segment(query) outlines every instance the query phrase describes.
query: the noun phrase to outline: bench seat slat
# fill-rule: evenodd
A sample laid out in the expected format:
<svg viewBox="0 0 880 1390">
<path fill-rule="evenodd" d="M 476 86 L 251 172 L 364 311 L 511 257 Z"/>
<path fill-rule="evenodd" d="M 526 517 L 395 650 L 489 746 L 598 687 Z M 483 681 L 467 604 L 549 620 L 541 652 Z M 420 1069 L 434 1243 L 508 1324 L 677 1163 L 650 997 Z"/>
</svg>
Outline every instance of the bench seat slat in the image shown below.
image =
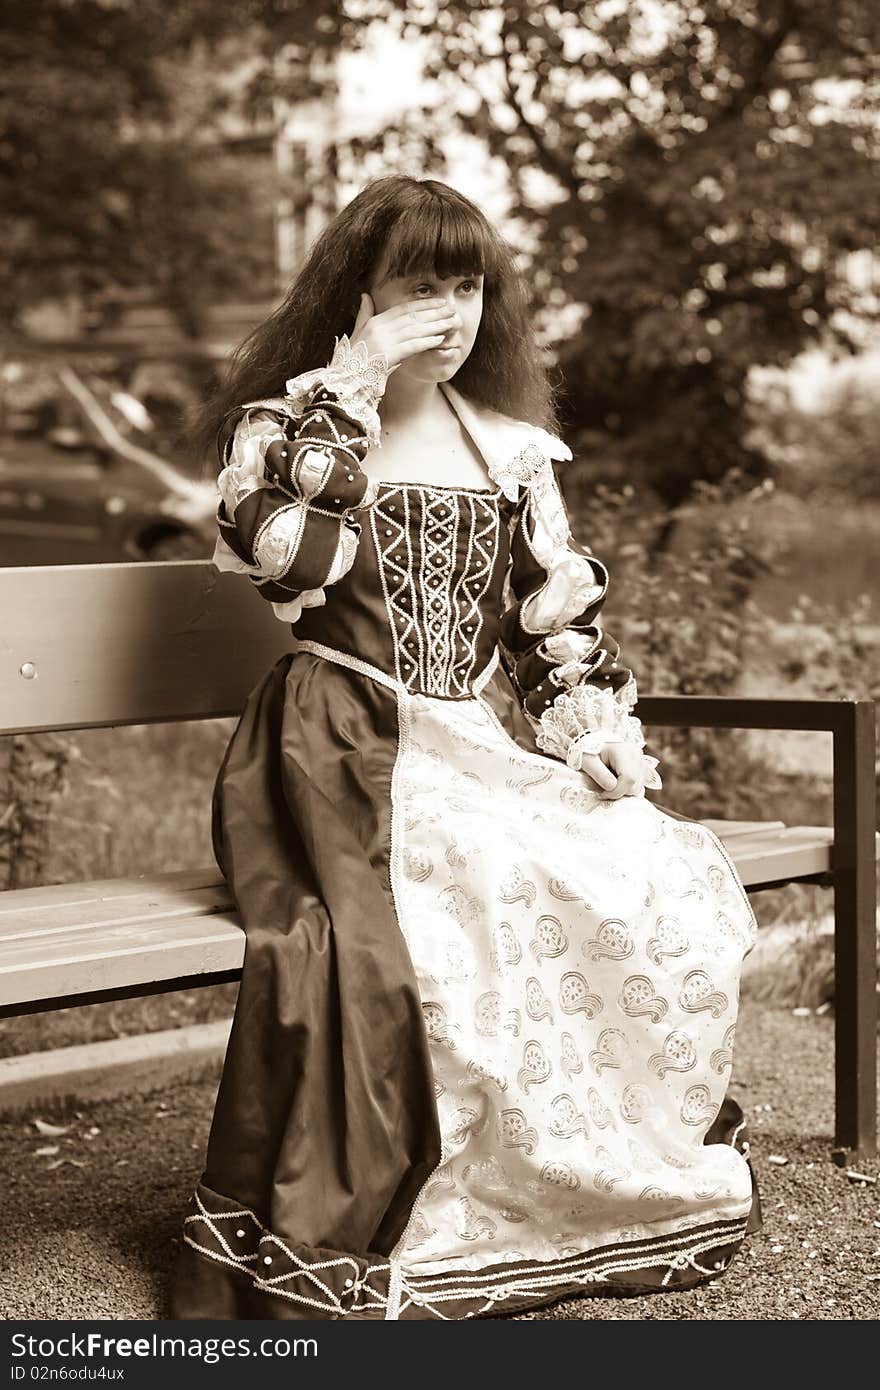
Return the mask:
<svg viewBox="0 0 880 1390">
<path fill-rule="evenodd" d="M 166 919 L 138 927 L 107 929 L 64 942 L 42 939 L 29 943 L 25 949 L 0 946 L 0 1005 L 7 1007 L 36 1000 L 65 998 L 74 1004 L 78 996 L 121 988 L 191 977 L 209 977 L 242 968 L 246 940 L 233 914 L 220 914 L 206 917 Z"/>
<path fill-rule="evenodd" d="M 812 876 L 830 871 L 834 832 L 828 827 L 795 827 L 773 828 L 768 834 L 759 829 L 732 836 L 720 835 L 746 887 L 773 880 Z"/>
<path fill-rule="evenodd" d="M 35 907 L 49 906 L 58 907 L 75 904 L 85 904 L 111 899 L 116 901 L 152 893 L 163 893 L 170 888 L 183 890 L 224 885 L 224 878 L 215 864 L 189 870 L 146 874 L 126 877 L 41 886 L 36 888 L 13 889 L 0 892 L 0 922 Z"/>
<path fill-rule="evenodd" d="M 764 833 L 769 835 L 787 829 L 785 823 L 781 821 L 741 821 L 706 819 L 701 822 L 720 836 L 726 843 L 736 838 L 756 832 Z"/>
<path fill-rule="evenodd" d="M 45 938 L 59 938 L 72 933 L 118 927 L 135 926 L 166 918 L 195 917 L 233 910 L 234 906 L 228 887 L 222 883 L 211 887 L 195 886 L 127 896 L 117 899 L 109 896 L 84 903 L 66 904 L 57 907 L 39 903 L 20 909 L 17 913 L 0 912 L 0 942 L 27 941 L 36 942 Z"/>
<path fill-rule="evenodd" d="M 815 832 L 792 828 L 783 836 L 763 839 L 756 835 L 742 841 L 733 841 L 728 847 L 745 887 L 811 877 L 830 873 L 833 842 L 832 831 L 827 831 L 825 840 L 817 838 Z"/>
<path fill-rule="evenodd" d="M 229 890 L 215 865 L 192 871 L 19 890 L 0 895 L 0 1007 L 7 1011 L 36 1000 L 64 1000 L 74 1004 L 78 997 L 143 985 L 228 974 L 242 968 L 245 940 L 232 907 Z M 825 872 L 830 866 L 832 831 L 825 827 L 766 827 L 754 822 L 715 821 L 705 822 L 722 839 L 746 886 Z"/>
</svg>

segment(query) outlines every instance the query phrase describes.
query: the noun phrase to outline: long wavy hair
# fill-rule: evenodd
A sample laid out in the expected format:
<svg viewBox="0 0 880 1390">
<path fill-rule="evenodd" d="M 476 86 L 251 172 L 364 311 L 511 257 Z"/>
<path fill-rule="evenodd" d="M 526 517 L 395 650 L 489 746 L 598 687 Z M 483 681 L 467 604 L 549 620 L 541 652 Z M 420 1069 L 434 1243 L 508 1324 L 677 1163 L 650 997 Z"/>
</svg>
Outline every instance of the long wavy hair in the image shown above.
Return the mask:
<svg viewBox="0 0 880 1390">
<path fill-rule="evenodd" d="M 322 231 L 279 307 L 243 340 L 230 357 L 223 381 L 200 409 L 194 424 L 194 443 L 201 457 L 210 451 L 225 415 L 247 402 L 283 394 L 286 380 L 330 361 L 336 337 L 352 332 L 361 297 L 387 249 L 387 272 L 391 277 L 433 272 L 438 278 L 479 274 L 484 276 L 482 317 L 473 348 L 452 381 L 465 397 L 510 416 L 555 430 L 554 392 L 530 322 L 530 306 L 524 281 L 515 264 L 513 251 L 474 203 L 451 186 L 436 180 L 393 175 L 372 180 Z"/>
</svg>

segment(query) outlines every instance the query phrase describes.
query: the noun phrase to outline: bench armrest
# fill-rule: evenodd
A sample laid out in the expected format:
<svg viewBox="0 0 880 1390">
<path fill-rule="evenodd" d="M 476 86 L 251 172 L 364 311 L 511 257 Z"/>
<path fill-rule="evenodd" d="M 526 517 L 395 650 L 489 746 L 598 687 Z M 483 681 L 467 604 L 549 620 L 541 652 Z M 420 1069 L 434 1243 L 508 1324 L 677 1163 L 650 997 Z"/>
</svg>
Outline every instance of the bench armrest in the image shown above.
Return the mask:
<svg viewBox="0 0 880 1390">
<path fill-rule="evenodd" d="M 832 864 L 837 886 L 851 879 L 853 892 L 875 899 L 875 706 L 872 700 L 793 700 L 764 697 L 674 696 L 641 696 L 634 711 L 645 724 L 659 726 L 829 731 L 833 737 L 834 848 Z"/>
<path fill-rule="evenodd" d="M 833 737 L 833 797 L 834 841 L 831 860 L 835 905 L 835 1048 L 837 1084 L 836 1143 L 843 1148 L 872 1153 L 876 1150 L 876 1040 L 877 994 L 875 830 L 875 768 L 876 746 L 874 701 L 866 700 L 792 700 L 769 698 L 678 696 L 650 696 L 639 699 L 635 713 L 647 724 L 660 726 L 830 731 Z"/>
<path fill-rule="evenodd" d="M 665 696 L 640 696 L 635 712 L 647 724 L 664 726 L 827 731 L 847 735 L 863 722 L 873 730 L 875 704 L 870 700 L 847 700 L 825 699 L 797 700 L 767 697 L 747 697 L 669 695 Z"/>
<path fill-rule="evenodd" d="M 833 865 L 836 882 L 848 875 L 875 899 L 876 895 L 874 868 L 875 856 L 875 761 L 876 757 L 875 706 L 872 700 L 792 700 L 772 698 L 677 696 L 640 697 L 635 711 L 645 724 L 660 726 L 829 731 L 833 735 L 834 852 Z"/>
</svg>

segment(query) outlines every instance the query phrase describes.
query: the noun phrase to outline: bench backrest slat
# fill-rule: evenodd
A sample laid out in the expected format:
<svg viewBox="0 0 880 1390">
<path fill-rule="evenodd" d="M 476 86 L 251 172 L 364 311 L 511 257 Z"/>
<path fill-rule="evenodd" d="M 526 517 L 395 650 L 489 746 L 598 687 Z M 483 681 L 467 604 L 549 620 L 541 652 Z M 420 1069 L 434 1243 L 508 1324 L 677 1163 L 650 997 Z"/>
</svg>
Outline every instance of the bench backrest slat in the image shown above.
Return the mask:
<svg viewBox="0 0 880 1390">
<path fill-rule="evenodd" d="M 270 666 L 295 644 L 291 632 L 243 576 L 219 572 L 209 561 L 179 561 L 0 569 L 0 733 L 143 723 L 238 715 L 247 696 Z M 35 673 L 30 679 L 21 673 L 29 662 Z"/>
</svg>

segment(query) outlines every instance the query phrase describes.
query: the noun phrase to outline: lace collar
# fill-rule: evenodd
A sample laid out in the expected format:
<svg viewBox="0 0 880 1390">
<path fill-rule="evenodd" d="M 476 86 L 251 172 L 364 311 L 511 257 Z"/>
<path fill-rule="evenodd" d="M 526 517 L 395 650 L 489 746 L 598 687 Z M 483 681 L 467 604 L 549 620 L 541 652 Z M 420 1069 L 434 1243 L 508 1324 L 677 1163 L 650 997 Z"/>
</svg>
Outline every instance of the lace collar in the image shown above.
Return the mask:
<svg viewBox="0 0 880 1390">
<path fill-rule="evenodd" d="M 441 389 L 482 454 L 490 477 L 506 498 L 514 503 L 519 500 L 520 487 L 537 490 L 552 468 L 551 460 L 572 460 L 571 450 L 563 441 L 543 428 L 505 415 L 465 397 L 449 382 L 443 382 Z"/>
<path fill-rule="evenodd" d="M 464 396 L 449 382 L 441 382 L 439 386 L 482 455 L 490 478 L 508 500 L 517 503 L 521 487 L 539 493 L 545 480 L 552 476 L 552 460 L 572 460 L 571 450 L 561 439 L 539 426 L 507 416 Z M 319 383 L 328 384 L 329 368 L 321 368 L 292 379 L 286 383 L 287 395 L 255 401 L 235 408 L 225 418 L 218 435 L 218 449 L 223 459 L 225 446 L 243 412 L 256 407 L 266 407 L 293 415 L 301 411 L 310 391 Z M 371 394 L 372 384 L 368 383 L 360 390 L 346 389 L 345 400 L 363 422 L 369 447 L 378 447 L 380 429 L 379 418 Z M 333 380 L 332 386 L 339 394 L 339 383 Z M 359 379 L 355 375 L 352 380 L 357 388 Z"/>
</svg>

